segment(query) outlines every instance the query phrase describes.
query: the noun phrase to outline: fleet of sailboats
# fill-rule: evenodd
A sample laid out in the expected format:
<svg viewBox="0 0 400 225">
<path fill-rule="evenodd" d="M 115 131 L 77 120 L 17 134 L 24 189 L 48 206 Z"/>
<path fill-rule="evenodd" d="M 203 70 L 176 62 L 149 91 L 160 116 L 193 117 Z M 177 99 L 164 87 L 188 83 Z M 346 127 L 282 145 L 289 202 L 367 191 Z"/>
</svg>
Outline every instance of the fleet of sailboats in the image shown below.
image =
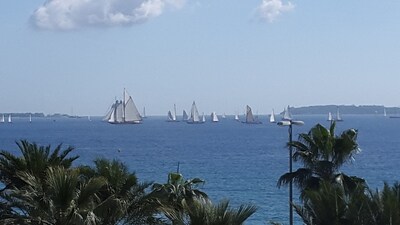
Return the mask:
<svg viewBox="0 0 400 225">
<path fill-rule="evenodd" d="M 118 101 L 118 100 L 115 101 L 110 108 L 109 112 L 107 114 L 104 119 L 106 121 L 109 123 L 114 124 L 138 124 L 142 122 L 142 118 L 136 107 L 135 103 L 134 103 L 132 98 L 124 88 L 123 95 L 123 100 Z"/>
</svg>

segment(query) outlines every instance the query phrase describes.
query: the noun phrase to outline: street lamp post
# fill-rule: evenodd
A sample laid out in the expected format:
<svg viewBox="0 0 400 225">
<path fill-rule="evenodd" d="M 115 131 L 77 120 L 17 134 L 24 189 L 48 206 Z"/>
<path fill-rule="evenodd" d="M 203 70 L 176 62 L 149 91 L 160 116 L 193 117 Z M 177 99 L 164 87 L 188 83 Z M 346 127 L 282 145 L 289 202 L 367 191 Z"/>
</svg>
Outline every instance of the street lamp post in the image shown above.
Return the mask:
<svg viewBox="0 0 400 225">
<path fill-rule="evenodd" d="M 298 125 L 300 126 L 304 124 L 304 122 L 302 121 L 297 121 L 290 119 L 286 120 L 283 120 L 278 122 L 277 125 L 282 126 L 288 126 L 289 139 L 289 143 L 291 143 L 292 141 L 292 133 L 293 125 Z M 292 180 L 290 180 L 289 187 L 289 221 L 290 221 L 289 225 L 293 225 L 293 207 L 292 203 L 293 199 L 293 185 Z M 293 153 L 292 152 L 293 150 L 291 145 L 289 144 L 289 173 L 292 173 L 293 169 L 292 164 L 292 157 Z"/>
</svg>

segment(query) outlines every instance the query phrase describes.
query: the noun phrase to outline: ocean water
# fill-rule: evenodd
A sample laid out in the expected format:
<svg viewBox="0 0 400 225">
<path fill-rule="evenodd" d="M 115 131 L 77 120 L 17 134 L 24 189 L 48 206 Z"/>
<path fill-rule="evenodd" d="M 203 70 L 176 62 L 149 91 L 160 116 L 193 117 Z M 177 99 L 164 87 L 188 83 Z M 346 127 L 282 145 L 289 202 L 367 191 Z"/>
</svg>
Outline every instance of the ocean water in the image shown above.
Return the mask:
<svg viewBox="0 0 400 225">
<path fill-rule="evenodd" d="M 204 191 L 216 202 L 228 198 L 233 206 L 245 203 L 253 203 L 260 209 L 246 221 L 247 225 L 266 224 L 270 221 L 288 223 L 288 187 L 278 189 L 276 185 L 278 178 L 288 170 L 288 151 L 285 147 L 288 137 L 288 129 L 267 122 L 267 116 L 259 116 L 264 124 L 252 125 L 240 123 L 233 120 L 233 116 L 229 116 L 225 119 L 221 119 L 219 123 L 187 124 L 183 122 L 171 123 L 165 122 L 165 117 L 150 117 L 145 119 L 142 125 L 113 125 L 103 122 L 98 118 L 94 118 L 90 121 L 84 118 L 78 119 L 65 119 L 33 118 L 33 122 L 29 123 L 27 118 L 15 118 L 12 124 L 0 124 L 0 149 L 7 150 L 19 155 L 15 141 L 25 139 L 43 145 L 50 144 L 54 147 L 62 142 L 64 147 L 71 145 L 77 149 L 71 154 L 81 155 L 75 163 L 91 165 L 93 160 L 100 157 L 111 159 L 118 159 L 126 163 L 131 171 L 135 171 L 140 181 L 166 182 L 168 173 L 176 170 L 179 161 L 181 173 L 188 179 L 196 177 L 204 179 L 206 183 L 199 188 Z M 359 130 L 358 142 L 362 151 L 355 156 L 355 160 L 341 168 L 345 173 L 365 178 L 371 188 L 381 188 L 384 181 L 391 183 L 399 180 L 398 167 L 400 156 L 400 119 L 391 119 L 380 116 L 343 115 L 344 122 L 337 122 L 337 134 L 345 129 L 354 128 Z M 294 118 L 305 121 L 305 125 L 293 127 L 293 139 L 297 139 L 297 134 L 308 131 L 312 126 L 318 123 L 329 126 L 325 115 L 303 116 L 299 115 Z M 299 218 L 295 213 L 295 224 L 302 224 Z M 295 190 L 294 200 L 298 202 L 298 195 Z M 299 166 L 294 163 L 294 170 Z"/>
</svg>

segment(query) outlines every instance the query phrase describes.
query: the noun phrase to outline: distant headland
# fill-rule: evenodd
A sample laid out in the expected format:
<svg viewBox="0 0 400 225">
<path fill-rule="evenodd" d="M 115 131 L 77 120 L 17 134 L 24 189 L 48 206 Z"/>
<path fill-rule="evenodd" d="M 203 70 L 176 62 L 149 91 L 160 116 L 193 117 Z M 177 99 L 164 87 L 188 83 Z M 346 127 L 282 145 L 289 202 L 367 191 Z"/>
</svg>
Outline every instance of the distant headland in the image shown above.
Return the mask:
<svg viewBox="0 0 400 225">
<path fill-rule="evenodd" d="M 341 114 L 345 114 L 368 115 L 366 114 L 375 115 L 393 114 L 400 115 L 400 107 L 386 107 L 382 105 L 358 105 L 360 106 L 352 105 L 319 105 L 317 106 L 310 106 L 294 107 L 290 107 L 290 113 L 299 115 L 318 114 L 328 114 L 329 112 L 334 113 L 339 109 Z"/>
</svg>

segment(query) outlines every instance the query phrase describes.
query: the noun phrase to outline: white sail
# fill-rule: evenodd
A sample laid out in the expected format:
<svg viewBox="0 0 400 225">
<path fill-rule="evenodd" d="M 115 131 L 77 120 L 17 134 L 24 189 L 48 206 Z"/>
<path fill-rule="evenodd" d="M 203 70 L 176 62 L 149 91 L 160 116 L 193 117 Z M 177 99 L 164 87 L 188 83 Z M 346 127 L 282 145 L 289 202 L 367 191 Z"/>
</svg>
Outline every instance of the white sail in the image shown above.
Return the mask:
<svg viewBox="0 0 400 225">
<path fill-rule="evenodd" d="M 292 118 L 291 114 L 289 110 L 290 107 L 288 105 L 287 108 L 284 109 L 284 114 L 282 119 L 285 120 L 291 120 Z"/>
<path fill-rule="evenodd" d="M 218 116 L 217 116 L 216 112 L 212 112 L 211 117 L 211 121 L 214 122 L 219 122 Z"/>
<path fill-rule="evenodd" d="M 275 117 L 274 110 L 272 110 L 270 117 L 270 123 L 275 123 L 276 121 L 275 122 Z"/>
<path fill-rule="evenodd" d="M 115 114 L 116 120 L 116 122 L 121 123 L 125 120 L 125 115 L 124 115 L 125 113 L 124 106 L 123 102 L 121 102 L 117 105 Z"/>
<path fill-rule="evenodd" d="M 222 118 L 225 119 L 226 118 L 226 114 L 224 113 L 223 112 Z"/>
<path fill-rule="evenodd" d="M 339 108 L 340 107 L 337 107 L 336 120 L 338 121 L 342 121 L 342 119 L 340 115 Z"/>
<path fill-rule="evenodd" d="M 9 114 L 8 119 L 8 123 L 12 123 L 12 119 L 11 114 Z"/>
<path fill-rule="evenodd" d="M 386 117 L 387 115 L 385 107 L 383 110 L 383 116 Z"/>
<path fill-rule="evenodd" d="M 146 113 L 145 107 L 143 107 L 143 111 L 142 118 L 147 118 Z"/>
<path fill-rule="evenodd" d="M 32 115 L 30 113 L 29 118 L 29 122 L 32 122 Z"/>
<path fill-rule="evenodd" d="M 195 102 L 193 100 L 191 111 L 190 117 L 187 122 L 190 123 L 201 123 L 199 115 Z"/>
<path fill-rule="evenodd" d="M 237 121 L 239 121 L 239 117 L 238 114 L 235 114 L 235 118 L 233 118 Z"/>
<path fill-rule="evenodd" d="M 174 113 L 172 115 L 173 120 L 176 121 L 177 120 L 176 111 L 176 106 L 174 103 Z"/>
<path fill-rule="evenodd" d="M 183 121 L 187 121 L 189 119 L 188 115 L 184 109 L 183 111 L 183 117 L 182 115 L 183 118 L 182 119 Z"/>
<path fill-rule="evenodd" d="M 169 110 L 167 115 L 168 121 L 174 121 L 173 114 L 172 116 L 171 110 L 170 112 Z"/>
<path fill-rule="evenodd" d="M 141 121 L 142 119 L 131 97 L 129 97 L 129 98 L 125 105 L 125 121 L 123 122 L 130 123 L 137 123 Z"/>
<path fill-rule="evenodd" d="M 326 120 L 331 121 L 333 120 L 331 112 L 329 112 L 328 115 L 328 119 Z"/>
<path fill-rule="evenodd" d="M 111 107 L 110 111 L 109 112 L 103 120 L 105 120 L 110 123 L 115 123 L 116 121 L 116 117 L 115 119 L 116 113 L 116 108 L 118 104 L 117 100 L 116 103 L 114 103 Z"/>
<path fill-rule="evenodd" d="M 5 121 L 5 118 L 3 113 L 1 120 L 0 121 L 2 123 L 6 122 Z"/>
<path fill-rule="evenodd" d="M 202 115 L 202 120 L 201 120 L 203 123 L 207 121 L 206 120 L 204 113 Z"/>
<path fill-rule="evenodd" d="M 114 109 L 114 105 L 113 103 L 109 110 L 103 118 L 102 120 L 105 121 L 109 121 L 111 117 L 112 112 L 113 114 Z"/>
</svg>

